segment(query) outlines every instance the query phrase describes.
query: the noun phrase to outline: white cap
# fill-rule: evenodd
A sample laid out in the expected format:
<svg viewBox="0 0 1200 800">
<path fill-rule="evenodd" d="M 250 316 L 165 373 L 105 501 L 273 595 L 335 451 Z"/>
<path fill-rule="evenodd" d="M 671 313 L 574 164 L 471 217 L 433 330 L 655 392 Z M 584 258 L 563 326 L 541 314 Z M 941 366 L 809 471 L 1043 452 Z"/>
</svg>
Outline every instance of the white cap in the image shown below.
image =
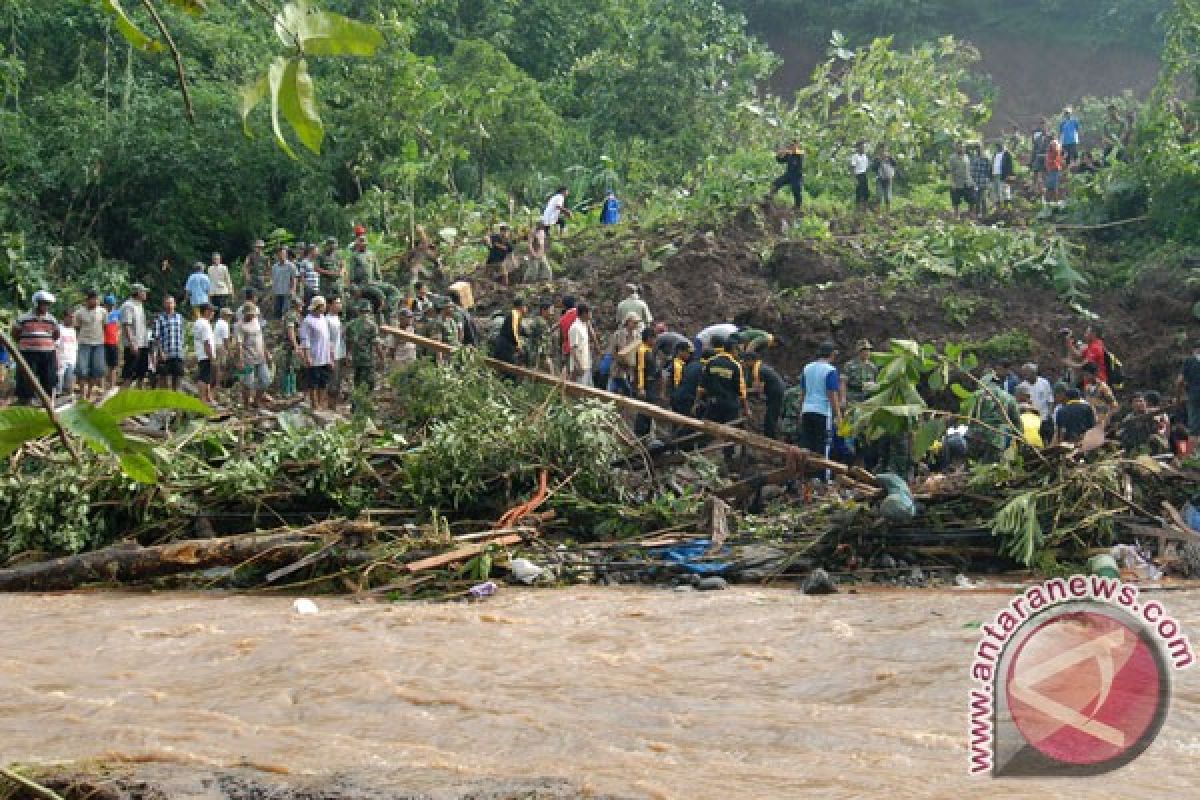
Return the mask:
<svg viewBox="0 0 1200 800">
<path fill-rule="evenodd" d="M 54 304 L 56 300 L 55 296 L 49 292 L 44 290 L 40 290 L 35 292 L 32 299 L 33 305 L 35 306 L 41 303 Z"/>
</svg>

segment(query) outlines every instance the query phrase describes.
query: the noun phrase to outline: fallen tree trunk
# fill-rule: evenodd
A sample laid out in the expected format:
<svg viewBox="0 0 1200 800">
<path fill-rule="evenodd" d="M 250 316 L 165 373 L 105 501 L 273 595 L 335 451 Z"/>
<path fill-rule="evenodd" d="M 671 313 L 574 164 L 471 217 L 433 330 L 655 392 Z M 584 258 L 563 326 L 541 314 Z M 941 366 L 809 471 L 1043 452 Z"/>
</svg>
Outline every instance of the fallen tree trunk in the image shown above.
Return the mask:
<svg viewBox="0 0 1200 800">
<path fill-rule="evenodd" d="M 758 451 L 798 461 L 805 461 L 813 471 L 826 470 L 839 475 L 852 475 L 863 481 L 862 471 L 854 472 L 844 465 L 819 456 L 801 448 L 757 434 L 710 421 L 697 419 L 665 409 L 651 403 L 611 393 L 604 390 L 567 381 L 561 377 L 515 365 L 485 356 L 484 361 L 489 367 L 509 375 L 556 386 L 566 395 L 602 400 L 614 403 L 619 407 L 672 425 L 689 428 L 729 442 L 740 444 Z M 457 348 L 403 329 L 382 325 L 382 331 L 431 351 L 446 354 L 453 353 Z M 875 483 L 872 475 L 870 482 Z"/>
<path fill-rule="evenodd" d="M 280 567 L 305 557 L 315 544 L 349 533 L 365 534 L 373 530 L 373 526 L 346 522 L 323 522 L 309 527 L 222 538 L 189 540 L 148 547 L 111 547 L 96 551 L 0 570 L 0 591 L 40 591 L 70 589 L 89 583 L 127 583 L 224 566 L 234 566 L 250 561 L 264 567 Z"/>
</svg>

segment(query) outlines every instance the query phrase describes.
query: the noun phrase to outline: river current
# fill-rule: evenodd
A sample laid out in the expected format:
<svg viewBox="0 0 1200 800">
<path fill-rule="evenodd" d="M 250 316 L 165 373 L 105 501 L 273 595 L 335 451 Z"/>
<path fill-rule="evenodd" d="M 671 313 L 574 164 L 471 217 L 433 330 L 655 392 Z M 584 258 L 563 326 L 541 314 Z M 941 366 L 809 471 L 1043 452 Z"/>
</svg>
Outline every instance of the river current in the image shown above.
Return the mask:
<svg viewBox="0 0 1200 800">
<path fill-rule="evenodd" d="M 359 604 L 343 598 L 317 598 L 318 615 L 298 616 L 290 598 L 190 593 L 80 593 L 0 596 L 0 763 L 97 759 L 211 768 L 248 765 L 272 776 L 377 775 L 419 790 L 461 780 L 566 779 L 586 793 L 659 798 L 964 798 L 976 793 L 992 798 L 1068 797 L 1119 798 L 1195 797 L 1200 790 L 1200 667 L 1176 674 L 1171 715 L 1146 754 L 1116 773 L 1085 780 L 998 780 L 967 777 L 966 703 L 971 658 L 980 636 L 973 624 L 991 618 L 1007 599 L 996 593 L 919 591 L 808 597 L 793 591 L 744 588 L 708 593 L 639 589 L 575 588 L 545 591 L 506 591 L 480 604 Z M 1158 594 L 1195 643 L 1200 637 L 1200 592 Z"/>
</svg>

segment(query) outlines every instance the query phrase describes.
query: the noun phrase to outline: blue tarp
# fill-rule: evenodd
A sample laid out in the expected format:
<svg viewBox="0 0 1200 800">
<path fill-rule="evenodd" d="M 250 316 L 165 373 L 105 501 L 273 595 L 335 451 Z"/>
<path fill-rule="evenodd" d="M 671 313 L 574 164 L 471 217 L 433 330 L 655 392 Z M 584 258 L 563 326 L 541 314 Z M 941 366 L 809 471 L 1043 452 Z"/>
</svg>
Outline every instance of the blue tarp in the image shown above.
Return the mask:
<svg viewBox="0 0 1200 800">
<path fill-rule="evenodd" d="M 721 574 L 727 571 L 731 565 L 726 562 L 707 560 L 702 560 L 710 546 L 710 540 L 704 539 L 690 542 L 672 547 L 654 548 L 653 550 L 660 554 L 664 562 L 680 565 L 687 571 L 694 574 Z M 728 554 L 728 548 L 722 548 L 721 553 Z"/>
</svg>

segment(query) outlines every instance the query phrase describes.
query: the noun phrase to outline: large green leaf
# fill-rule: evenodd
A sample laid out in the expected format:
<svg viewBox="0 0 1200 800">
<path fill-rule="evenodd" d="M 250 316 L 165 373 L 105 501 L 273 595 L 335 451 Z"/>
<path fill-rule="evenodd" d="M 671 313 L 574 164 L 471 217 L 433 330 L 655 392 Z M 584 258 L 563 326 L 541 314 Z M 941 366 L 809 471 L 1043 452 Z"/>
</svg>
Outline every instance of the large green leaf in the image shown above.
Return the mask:
<svg viewBox="0 0 1200 800">
<path fill-rule="evenodd" d="M 179 8 L 192 15 L 198 15 L 208 10 L 208 8 L 206 0 L 166 0 L 172 5 Z"/>
<path fill-rule="evenodd" d="M 278 145 L 289 157 L 296 159 L 297 157 L 284 137 L 280 123 L 280 95 L 290 60 L 280 56 L 273 60 L 268 69 L 267 77 L 271 110 L 271 123 L 274 136 Z"/>
<path fill-rule="evenodd" d="M 124 474 L 137 482 L 148 484 L 156 483 L 158 478 L 157 468 L 152 460 L 142 453 L 136 452 L 127 452 L 119 455 L 119 463 Z"/>
<path fill-rule="evenodd" d="M 189 412 L 208 417 L 214 413 L 210 407 L 195 397 L 176 391 L 160 389 L 124 389 L 102 403 L 100 409 L 116 422 L 133 416 L 171 410 Z"/>
<path fill-rule="evenodd" d="M 255 82 L 241 88 L 239 92 L 241 101 L 241 114 L 244 133 L 248 138 L 253 136 L 248 123 L 249 115 L 267 96 L 269 92 L 268 78 L 264 76 Z"/>
<path fill-rule="evenodd" d="M 130 19 L 118 0 L 102 0 L 102 5 L 113 17 L 118 30 L 127 41 L 134 47 L 145 52 L 162 52 L 165 48 L 164 44 L 149 36 L 140 30 Z"/>
<path fill-rule="evenodd" d="M 92 449 L 99 453 L 120 453 L 126 450 L 127 442 L 115 419 L 106 412 L 86 401 L 79 401 L 63 411 L 59 415 L 60 422 L 67 430 L 83 439 Z"/>
<path fill-rule="evenodd" d="M 280 88 L 279 103 L 280 110 L 302 143 L 312 152 L 319 154 L 324 136 L 324 127 L 316 108 L 314 83 L 307 70 L 307 65 L 304 59 L 294 58 L 288 61 Z"/>
<path fill-rule="evenodd" d="M 370 56 L 385 42 L 382 33 L 374 26 L 353 20 L 336 13 L 312 10 L 305 0 L 286 4 L 275 18 L 275 28 L 277 35 L 286 46 L 298 47 L 304 54 L 318 56 L 337 56 L 341 55 Z"/>
<path fill-rule="evenodd" d="M 26 407 L 0 408 L 0 457 L 6 457 L 26 443 L 46 436 L 54 432 L 54 426 L 49 416 L 44 410 Z"/>
<path fill-rule="evenodd" d="M 921 461 L 934 443 L 942 438 L 947 427 L 945 419 L 936 418 L 927 421 L 920 426 L 914 434 L 912 448 L 912 458 L 917 462 Z"/>
</svg>

